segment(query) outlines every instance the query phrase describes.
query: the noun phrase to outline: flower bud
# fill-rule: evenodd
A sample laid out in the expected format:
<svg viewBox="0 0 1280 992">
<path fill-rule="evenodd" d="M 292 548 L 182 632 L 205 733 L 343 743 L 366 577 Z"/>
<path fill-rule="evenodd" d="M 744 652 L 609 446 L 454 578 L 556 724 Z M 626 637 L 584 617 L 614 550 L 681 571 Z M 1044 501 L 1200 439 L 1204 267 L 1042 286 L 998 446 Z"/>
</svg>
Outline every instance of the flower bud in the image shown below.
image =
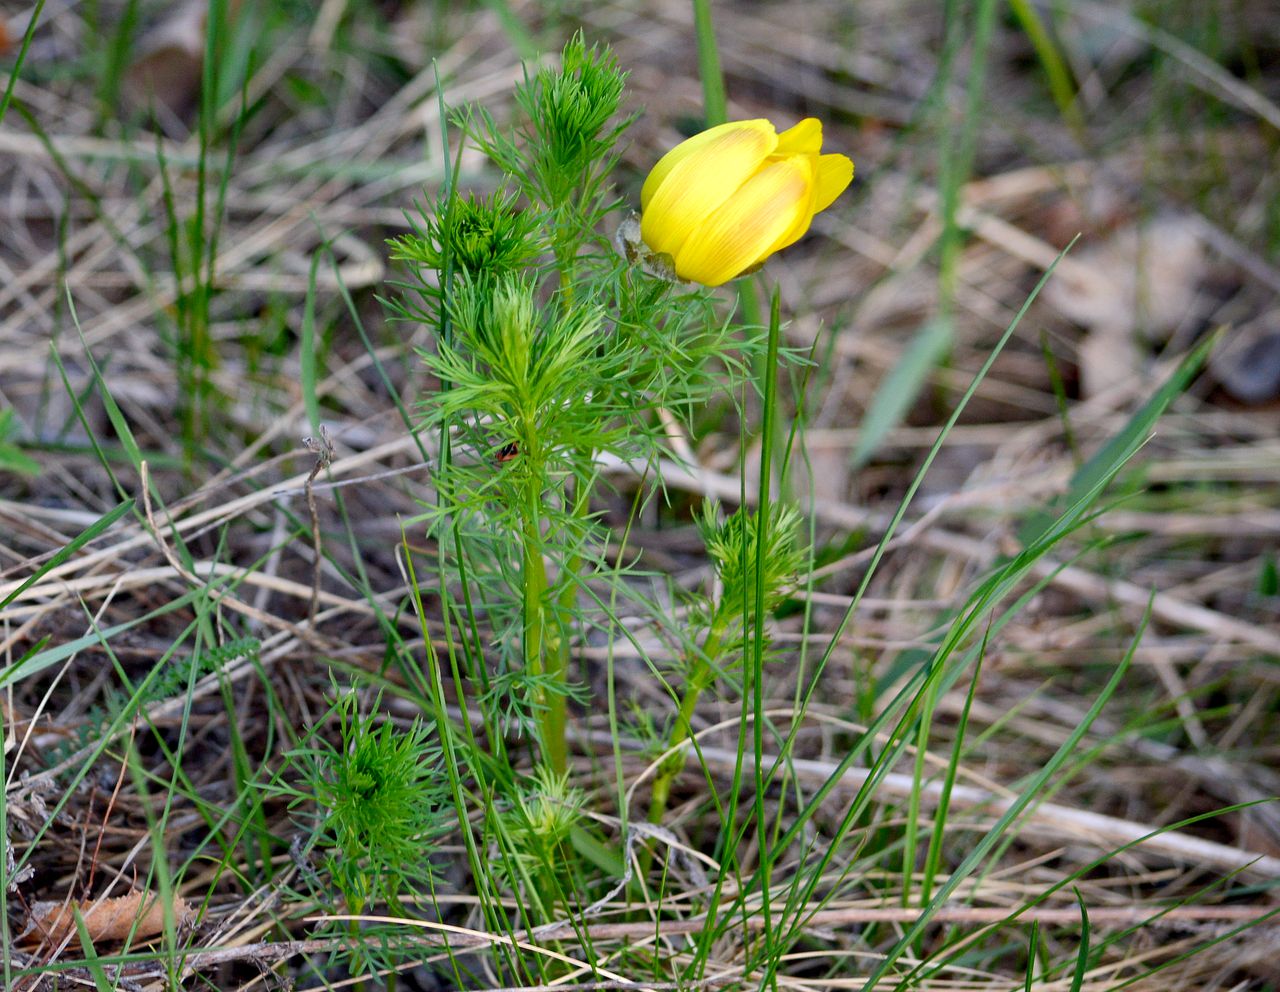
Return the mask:
<svg viewBox="0 0 1280 992">
<path fill-rule="evenodd" d="M 735 121 L 714 127 L 682 142 L 657 162 L 642 188 L 641 238 L 654 254 L 669 256 L 677 278 L 716 287 L 762 264 L 772 254 L 798 240 L 807 231 L 815 214 L 829 206 L 852 181 L 854 163 L 842 154 L 821 154 L 822 126 L 818 119 L 808 118 L 780 134 L 768 120 Z"/>
</svg>

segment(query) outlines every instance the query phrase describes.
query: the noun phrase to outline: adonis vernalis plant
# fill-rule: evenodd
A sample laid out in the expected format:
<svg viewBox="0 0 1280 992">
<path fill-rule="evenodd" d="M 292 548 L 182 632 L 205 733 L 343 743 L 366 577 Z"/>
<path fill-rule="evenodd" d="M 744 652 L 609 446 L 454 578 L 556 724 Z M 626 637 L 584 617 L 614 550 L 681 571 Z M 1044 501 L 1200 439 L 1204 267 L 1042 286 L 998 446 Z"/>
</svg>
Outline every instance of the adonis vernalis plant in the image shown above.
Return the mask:
<svg viewBox="0 0 1280 992">
<path fill-rule="evenodd" d="M 423 408 L 422 426 L 437 433 L 440 456 L 425 520 L 440 546 L 445 587 L 460 592 L 462 629 L 489 628 L 484 652 L 465 651 L 471 668 L 454 686 L 479 704 L 494 750 L 521 736 L 535 741 L 543 766 L 540 795 L 568 769 L 568 699 L 587 699 L 571 675 L 571 647 L 597 627 L 619 636 L 616 622 L 597 605 L 632 592 L 631 567 L 607 555 L 611 537 L 594 509 L 607 466 L 624 462 L 648 473 L 668 456 L 664 418 L 691 419 L 711 398 L 740 396 L 751 362 L 763 353 L 764 328 L 736 325 L 717 316 L 707 287 L 723 284 L 799 238 L 852 179 L 852 163 L 842 155 L 822 154 L 821 124 L 810 118 L 779 134 L 768 121 L 745 121 L 712 129 L 676 147 L 658 162 L 640 192 L 644 266 L 614 249 L 606 233 L 629 208 L 611 184 L 628 118 L 617 123 L 626 77 L 609 51 L 586 46 L 580 35 L 566 44 L 559 69 L 542 69 L 517 88 L 523 118 L 507 131 L 480 107 L 454 117 L 463 131 L 502 173 L 502 188 L 490 197 L 461 196 L 449 185 L 412 222 L 413 232 L 392 242 L 392 257 L 408 264 L 413 279 L 390 305 L 400 317 L 432 327 L 434 341 L 420 356 L 440 386 Z M 723 596 L 694 607 L 702 632 L 687 630 L 681 712 L 727 667 L 740 660 L 754 601 L 757 548 L 763 549 L 766 612 L 797 571 L 794 513 L 735 514 L 722 524 L 712 508 L 701 527 L 719 567 Z M 505 828 L 518 863 L 498 872 L 509 880 L 529 879 L 526 893 L 538 916 L 550 916 L 577 882 L 547 855 L 562 845 L 572 803 L 561 822 L 524 816 L 520 830 Z M 677 763 L 665 765 L 651 813 L 659 818 Z M 688 732 L 687 717 L 670 727 L 669 743 L 678 743 Z M 502 784 L 513 810 L 528 801 Z"/>
</svg>

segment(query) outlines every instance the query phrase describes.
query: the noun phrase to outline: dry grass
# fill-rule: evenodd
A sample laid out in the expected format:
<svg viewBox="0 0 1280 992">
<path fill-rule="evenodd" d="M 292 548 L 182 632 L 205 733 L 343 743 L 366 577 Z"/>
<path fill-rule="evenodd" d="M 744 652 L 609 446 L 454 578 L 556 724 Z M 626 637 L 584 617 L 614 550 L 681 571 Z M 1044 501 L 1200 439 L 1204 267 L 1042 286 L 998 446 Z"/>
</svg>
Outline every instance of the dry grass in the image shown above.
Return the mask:
<svg viewBox="0 0 1280 992">
<path fill-rule="evenodd" d="M 722 3 L 716 18 L 733 117 L 824 118 L 828 142 L 858 162 L 854 188 L 802 246 L 770 262 L 796 347 L 817 343 L 803 446 L 821 556 L 806 634 L 798 614 L 780 622 L 784 645 L 816 644 L 835 627 L 887 522 L 951 408 L 1042 272 L 1076 231 L 1084 233 L 949 439 L 838 647 L 805 721 L 782 810 L 812 794 L 902 673 L 906 652 L 933 644 L 993 561 L 1016 551 L 1022 522 L 1064 490 L 1078 463 L 1123 426 L 1194 340 L 1220 324 L 1229 328 L 1208 373 L 1171 407 L 1118 492 L 1127 497 L 1034 567 L 1044 589 L 998 633 L 985 658 L 948 828 L 950 857 L 997 820 L 1011 794 L 1077 727 L 1150 608 L 1152 617 L 1120 692 L 1080 744 L 1080 760 L 1023 819 L 997 865 L 977 876 L 911 954 L 972 934 L 974 955 L 918 981 L 934 989 L 1006 989 L 1022 981 L 1019 952 L 983 928 L 1096 860 L 1154 830 L 1232 807 L 1125 850 L 1076 879 L 1096 935 L 1083 989 L 1274 988 L 1280 940 L 1273 923 L 1225 936 L 1272 909 L 1280 858 L 1280 598 L 1274 587 L 1280 532 L 1280 391 L 1250 393 L 1246 373 L 1278 368 L 1280 20 L 1267 4 L 1148 4 L 1156 30 L 1115 4 L 1063 3 L 1060 30 L 1081 83 L 1082 134 L 1054 110 L 1028 42 L 1009 19 L 995 33 L 973 180 L 965 184 L 951 351 L 863 468 L 849 469 L 870 399 L 938 304 L 938 112 L 925 110 L 944 34 L 934 4 Z M 385 238 L 404 229 L 403 210 L 441 177 L 435 58 L 448 103 L 506 108 L 521 63 L 496 9 L 388 3 L 373 12 L 327 0 L 309 23 L 270 15 L 270 55 L 257 69 L 227 181 L 208 324 L 206 426 L 184 452 L 180 339 L 192 305 L 192 264 L 172 254 L 166 202 L 188 218 L 197 196 L 199 146 L 181 106 L 158 132 L 120 127 L 79 58 L 95 44 L 82 5 L 50 3 L 0 134 L 0 409 L 14 408 L 36 476 L 0 471 L 0 600 L 127 495 L 138 510 L 40 576 L 0 612 L 0 660 L 11 666 L 43 639 L 48 668 L 4 678 L 5 812 L 12 851 L 34 871 L 8 895 L 11 962 L 26 967 L 81 955 L 74 938 L 17 941 L 29 902 L 116 898 L 151 875 L 161 804 L 164 844 L 198 922 L 181 932 L 186 987 L 270 988 L 334 942 L 307 939 L 306 862 L 285 852 L 298 829 L 278 802 L 252 812 L 281 841 L 270 877 L 219 815 L 328 707 L 330 670 L 382 672 L 392 623 L 410 651 L 423 646 L 396 551 L 405 521 L 410 545 L 429 471 L 388 390 L 411 411 L 430 388 L 412 356 L 424 333 L 384 319 Z M 701 110 L 690 6 L 660 2 L 511 6 L 510 15 L 553 51 L 576 24 L 615 46 L 641 117 L 622 165 L 631 197 L 646 167 Z M 902 873 L 863 869 L 857 844 L 837 852 L 817 890 L 823 901 L 776 975 L 788 989 L 860 987 L 876 956 L 917 910 L 901 904 Z M 691 768 L 674 800 L 665 841 L 688 855 L 673 860 L 661 924 L 603 911 L 585 922 L 600 978 L 656 979 L 614 961 L 624 944 L 680 962 L 717 827 Z M 692 584 L 704 573 L 682 504 L 701 493 L 737 498 L 738 438 L 727 418 L 689 440 L 699 468 L 667 467 L 674 508 L 653 511 L 632 535 L 650 567 Z M 109 729 L 105 704 L 123 672 L 137 680 L 171 651 L 178 670 L 201 636 L 229 645 L 190 690 L 145 699 L 145 718 Z M 336 451 L 314 487 L 326 558 L 314 609 L 306 371 L 301 347 L 311 259 L 319 252 L 315 397 Z M 618 824 L 608 772 L 613 739 L 603 715 L 578 714 L 575 777 L 606 824 Z M 596 685 L 610 653 L 624 694 L 653 710 L 670 705 L 627 643 L 581 650 L 582 679 Z M 698 713 L 706 769 L 722 789 L 732 777 L 738 704 L 729 698 Z M 1080 933 L 1070 886 L 1021 917 L 1038 921 L 1046 960 L 1072 958 Z M 882 783 L 861 843 L 875 849 L 901 820 L 913 788 L 909 762 Z M 482 931 L 463 871 L 449 871 L 439 894 L 440 923 Z M 754 985 L 734 931 L 713 947 L 707 985 Z M 926 767 L 944 769 L 966 686 L 940 697 Z M 838 823 L 861 773 L 853 768 L 827 799 L 811 840 Z M 794 664 L 776 666 L 770 712 L 784 724 L 794 704 Z M 528 938 L 583 963 L 582 934 L 560 929 Z M 624 783 L 641 797 L 648 758 L 624 736 Z M 138 963 L 119 988 L 165 988 L 164 967 Z M 464 183 L 487 189 L 495 179 L 470 153 L 460 162 Z M 525 935 L 454 935 L 458 953 Z M 432 987 L 446 972 L 421 966 L 398 987 Z M 477 983 L 504 984 L 505 974 L 468 956 Z M 945 106 L 963 107 L 964 69 L 942 91 Z M 664 645 L 636 619 L 637 640 L 659 660 Z M 1171 900 L 1188 904 L 1149 926 L 1127 931 Z M 235 100 L 209 162 L 221 168 Z M 103 384 L 134 435 L 118 436 Z M 1154 219 L 1171 224 L 1156 243 L 1142 240 Z M 98 4 L 108 25 L 124 4 Z"/>
</svg>

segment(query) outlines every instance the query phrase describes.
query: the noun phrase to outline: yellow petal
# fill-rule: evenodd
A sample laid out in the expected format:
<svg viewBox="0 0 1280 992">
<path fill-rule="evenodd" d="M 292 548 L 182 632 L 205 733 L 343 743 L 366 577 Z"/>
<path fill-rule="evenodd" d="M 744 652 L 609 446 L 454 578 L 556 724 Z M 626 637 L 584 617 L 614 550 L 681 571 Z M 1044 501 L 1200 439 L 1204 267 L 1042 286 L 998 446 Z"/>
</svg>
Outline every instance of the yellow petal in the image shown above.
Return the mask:
<svg viewBox="0 0 1280 992">
<path fill-rule="evenodd" d="M 717 286 L 735 277 L 768 255 L 770 247 L 808 214 L 814 176 L 811 156 L 794 156 L 765 166 L 739 189 L 686 240 L 675 258 L 676 273 L 682 278 L 709 286 Z"/>
<path fill-rule="evenodd" d="M 799 240 L 808 230 L 815 214 L 814 200 L 816 192 L 816 183 L 810 182 L 809 193 L 804 209 L 798 212 L 792 225 L 759 255 L 753 264 L 762 263 L 767 257 Z M 810 175 L 816 175 L 819 156 L 815 155 L 803 156 L 810 170 Z"/>
<path fill-rule="evenodd" d="M 846 156 L 839 154 L 828 154 L 819 156 L 817 168 L 815 193 L 813 210 L 815 214 L 827 208 L 850 184 L 854 174 L 854 163 Z"/>
<path fill-rule="evenodd" d="M 759 135 L 767 137 L 763 144 L 769 143 L 769 138 L 776 144 L 776 134 L 773 126 L 768 120 L 757 119 L 753 120 L 730 122 L 708 129 L 680 143 L 664 155 L 655 165 L 646 179 L 641 192 L 641 211 L 646 210 L 654 193 L 677 164 L 706 145 L 719 140 L 731 132 L 742 130 L 754 132 Z"/>
<path fill-rule="evenodd" d="M 819 154 L 823 139 L 821 122 L 815 118 L 807 118 L 778 135 L 778 144 L 774 154 L 779 156 L 789 154 Z"/>
<path fill-rule="evenodd" d="M 851 182 L 854 167 L 852 161 L 843 155 L 832 154 L 812 157 L 810 161 L 816 160 L 816 179 L 812 189 L 808 209 L 797 220 L 793 227 L 786 232 L 757 259 L 757 263 L 797 241 L 808 231 L 814 216 L 830 205 Z"/>
<path fill-rule="evenodd" d="M 754 174 L 776 144 L 776 134 L 768 121 L 749 121 L 713 129 L 691 140 L 698 142 L 691 150 L 679 145 L 655 167 L 654 175 L 662 168 L 664 172 L 645 204 L 642 194 L 641 237 L 652 251 L 676 256 L 685 241 L 713 212 Z M 676 152 L 680 153 L 669 168 L 662 164 Z"/>
</svg>

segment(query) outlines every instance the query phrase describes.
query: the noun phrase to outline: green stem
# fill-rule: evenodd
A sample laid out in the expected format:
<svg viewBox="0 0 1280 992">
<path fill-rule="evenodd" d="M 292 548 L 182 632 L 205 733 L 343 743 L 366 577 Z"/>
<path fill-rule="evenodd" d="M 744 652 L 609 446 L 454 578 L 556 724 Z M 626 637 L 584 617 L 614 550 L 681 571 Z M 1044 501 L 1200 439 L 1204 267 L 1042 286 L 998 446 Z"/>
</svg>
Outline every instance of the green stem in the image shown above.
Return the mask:
<svg viewBox="0 0 1280 992">
<path fill-rule="evenodd" d="M 567 683 L 570 643 L 565 625 L 557 620 L 556 629 L 549 635 L 539 620 L 539 634 L 545 641 L 546 674 L 554 681 L 553 690 L 544 695 L 542 721 L 544 758 L 553 771 L 561 775 L 567 770 Z M 559 280 L 561 313 L 567 316 L 573 307 L 576 286 L 575 273 L 579 243 L 571 238 L 559 237 L 554 247 Z M 566 555 L 561 574 L 562 585 L 555 599 L 558 618 L 572 616 L 576 607 L 578 588 L 575 580 L 582 566 L 582 556 L 574 552 Z M 589 508 L 589 490 L 586 471 L 581 468 L 582 463 L 590 464 L 589 454 L 579 453 L 579 468 L 575 475 L 572 510 L 575 521 L 585 519 Z M 541 577 L 540 597 L 545 596 L 549 587 L 541 554 L 537 554 L 537 565 L 531 560 L 529 537 L 526 533 L 525 560 L 527 573 L 537 572 Z M 532 492 L 529 503 L 529 517 L 537 521 L 540 493 Z M 526 618 L 529 610 L 529 584 L 526 579 Z M 530 661 L 526 647 L 526 665 Z M 535 528 L 534 539 L 539 538 Z"/>
<path fill-rule="evenodd" d="M 560 244 L 555 247 L 556 267 L 560 275 L 559 284 L 561 296 L 561 312 L 567 314 L 572 307 L 575 296 L 575 262 L 578 251 L 578 244 Z"/>
<path fill-rule="evenodd" d="M 777 368 L 780 340 L 780 293 L 775 286 L 771 300 L 764 379 L 762 383 L 763 415 L 757 507 L 754 576 L 753 628 L 748 631 L 750 654 L 744 661 L 749 677 L 744 683 L 743 716 L 752 715 L 752 741 L 754 756 L 754 805 L 760 869 L 760 888 L 764 947 L 773 947 L 773 925 L 770 894 L 773 856 L 770 848 L 765 807 L 764 752 L 764 708 L 763 681 L 765 646 L 765 581 L 768 526 L 774 510 L 771 504 L 771 487 L 775 440 L 779 422 L 777 416 Z M 777 991 L 776 971 L 777 959 L 771 954 L 768 959 L 765 976 L 759 987 Z M 750 697 L 745 691 L 750 685 Z"/>
<path fill-rule="evenodd" d="M 718 50 L 709 0 L 693 0 L 693 6 L 699 69 L 704 95 L 704 116 L 707 127 L 712 127 L 728 121 L 727 95 Z M 754 276 L 747 275 L 737 282 L 740 313 L 744 324 L 756 328 L 763 322 Z M 762 355 L 756 362 L 755 374 L 757 379 L 763 381 L 765 374 L 771 372 L 776 375 L 776 366 L 763 366 L 764 359 Z M 774 441 L 779 442 L 786 439 L 778 436 Z"/>
<path fill-rule="evenodd" d="M 684 688 L 676 719 L 664 751 L 679 747 L 692 735 L 691 721 L 701 694 L 713 679 L 723 647 L 725 624 L 718 616 L 714 621 L 700 652 L 694 660 Z M 685 766 L 687 753 L 683 747 L 665 758 L 657 771 L 652 788 L 647 822 L 659 826 L 666 812 L 672 785 Z M 647 845 L 641 851 L 639 857 L 639 878 L 647 878 L 652 867 L 653 847 Z"/>
<path fill-rule="evenodd" d="M 709 0 L 693 0 L 699 69 L 704 95 L 704 109 L 707 127 L 727 122 L 727 99 L 715 36 Z"/>
<path fill-rule="evenodd" d="M 561 775 L 567 770 L 567 699 L 563 690 L 567 675 L 567 641 L 562 637 L 553 637 L 546 656 L 547 674 L 554 680 L 554 687 L 545 694 L 543 726 L 545 757 L 552 770 Z"/>
<path fill-rule="evenodd" d="M 724 625 L 718 620 L 709 632 L 701 652 L 695 660 L 685 685 L 676 720 L 664 750 L 675 749 L 691 736 L 691 722 L 701 693 L 711 682 L 719 655 L 723 647 Z M 660 824 L 666 811 L 672 784 L 684 767 L 687 753 L 682 749 L 669 755 L 663 762 L 655 776 L 647 819 L 651 824 Z"/>
<path fill-rule="evenodd" d="M 549 717 L 545 730 L 554 735 L 560 757 L 560 764 L 552 763 L 553 769 L 562 773 L 567 765 L 567 746 L 566 737 L 567 715 L 567 682 L 569 663 L 570 640 L 562 623 L 561 635 L 551 638 L 548 647 L 548 674 L 554 676 L 559 691 L 553 694 L 547 701 Z M 582 568 L 583 560 L 580 554 L 573 552 L 567 556 L 563 566 L 561 587 L 556 598 L 557 611 L 560 617 L 572 617 L 577 604 L 578 590 L 577 577 Z M 590 487 L 587 477 L 587 471 L 580 466 L 575 478 L 572 506 L 573 517 L 577 521 L 585 520 L 589 512 Z M 590 456 L 583 456 L 588 465 Z"/>
<path fill-rule="evenodd" d="M 913 785 L 909 799 L 904 834 L 901 904 L 905 907 L 913 905 L 913 887 L 919 852 L 921 799 L 924 789 L 924 780 L 927 774 L 926 761 L 932 715 L 937 700 L 938 682 L 929 684 L 917 699 L 921 711 L 916 732 L 916 752 L 913 767 Z M 926 891 L 920 895 L 921 905 L 927 903 L 930 894 Z M 941 828 L 939 824 L 935 824 L 934 831 Z"/>
<path fill-rule="evenodd" d="M 540 490 L 534 474 L 528 485 L 522 535 L 523 546 L 524 622 L 523 652 L 526 671 L 532 675 L 549 674 L 560 683 L 564 681 L 565 671 L 559 645 L 551 652 L 546 623 L 545 599 L 549 584 L 541 546 Z M 566 710 L 564 693 L 553 691 L 544 694 L 539 718 L 544 760 L 556 773 L 563 773 L 568 764 L 565 737 Z"/>
<path fill-rule="evenodd" d="M 352 920 L 347 923 L 349 938 L 354 946 L 361 942 L 361 936 L 359 922 L 355 920 Z M 359 980 L 354 983 L 353 988 L 354 992 L 364 992 L 366 986 L 364 980 Z M 349 910 L 353 915 L 357 915 L 361 910 Z"/>
</svg>

